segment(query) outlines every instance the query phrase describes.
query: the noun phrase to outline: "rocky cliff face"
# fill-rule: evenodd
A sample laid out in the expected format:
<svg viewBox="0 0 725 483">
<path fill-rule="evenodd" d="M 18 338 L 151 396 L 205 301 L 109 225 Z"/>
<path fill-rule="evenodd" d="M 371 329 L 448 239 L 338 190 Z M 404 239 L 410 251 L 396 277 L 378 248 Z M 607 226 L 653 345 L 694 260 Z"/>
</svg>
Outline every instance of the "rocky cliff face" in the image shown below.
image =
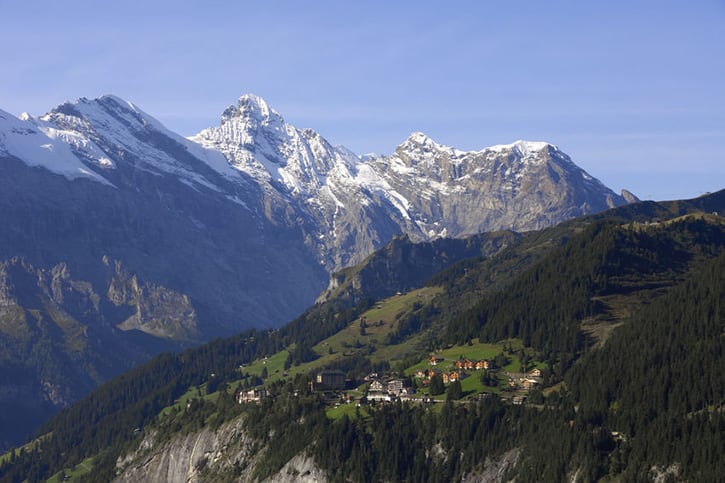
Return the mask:
<svg viewBox="0 0 725 483">
<path fill-rule="evenodd" d="M 553 225 L 564 220 L 625 204 L 624 198 L 615 194 L 574 164 L 569 157 L 555 146 L 547 143 L 519 141 L 512 144 L 489 147 L 480 151 L 466 152 L 440 145 L 421 133 L 413 133 L 391 156 L 370 160 L 371 168 L 408 202 L 408 210 L 422 232 L 429 237 L 443 236 L 458 237 L 502 229 L 529 231 Z"/>
<path fill-rule="evenodd" d="M 158 482 L 162 481 L 170 483 L 224 482 L 231 481 L 243 482 L 260 481 L 255 476 L 255 469 L 274 448 L 264 446 L 248 436 L 243 428 L 243 418 L 236 418 L 213 431 L 207 427 L 197 431 L 163 440 L 154 432 L 145 436 L 136 449 L 118 460 L 116 483 Z M 329 481 L 328 473 L 317 464 L 313 458 L 303 452 L 294 456 L 276 473 L 261 480 L 267 483 L 323 483 Z M 521 457 L 521 449 L 515 448 L 495 458 L 487 456 L 474 471 L 466 475 L 465 481 L 487 483 L 506 481 Z"/>
<path fill-rule="evenodd" d="M 77 278 L 65 262 L 47 269 L 37 268 L 24 259 L 14 258 L 0 264 L 0 368 L 4 376 L 0 388 L 0 442 L 6 445 L 19 436 L 28 436 L 31 430 L 55 411 L 77 400 L 102 382 L 128 369 L 161 351 L 181 348 L 177 340 L 191 340 L 198 331 L 196 315 L 182 295 L 166 288 L 147 283 L 129 275 L 119 263 L 100 263 L 99 273 L 105 269 L 105 279 L 94 282 Z"/>
<path fill-rule="evenodd" d="M 242 418 L 237 418 L 213 431 L 207 427 L 192 433 L 175 437 L 164 442 L 159 442 L 158 434 L 154 433 L 147 435 L 136 450 L 118 461 L 117 468 L 120 473 L 114 482 L 121 483 L 154 482 L 185 482 L 190 483 L 220 481 L 255 481 L 254 474 L 257 465 L 272 448 L 262 447 L 244 432 Z M 328 482 L 325 472 L 320 469 L 310 457 L 299 454 L 286 463 L 279 472 L 264 480 L 271 483 L 314 482 Z"/>
<path fill-rule="evenodd" d="M 327 270 L 335 270 L 361 261 L 376 248 L 396 234 L 404 233 L 415 241 L 426 241 L 442 237 L 458 237 L 502 229 L 525 231 L 537 229 L 574 217 L 621 205 L 636 198 L 627 193 L 628 200 L 614 193 L 574 164 L 565 153 L 549 143 L 518 141 L 509 145 L 494 146 L 477 151 L 463 151 L 438 144 L 422 133 L 414 133 L 389 156 L 358 157 L 343 147 L 334 147 L 312 129 L 300 130 L 284 122 L 283 118 L 259 97 L 247 95 L 224 111 L 219 126 L 206 129 L 190 139 L 211 150 L 223 153 L 233 167 L 255 179 L 273 200 L 286 200 L 301 213 L 299 218 L 313 221 L 306 226 L 308 246 L 315 249 Z"/>
</svg>

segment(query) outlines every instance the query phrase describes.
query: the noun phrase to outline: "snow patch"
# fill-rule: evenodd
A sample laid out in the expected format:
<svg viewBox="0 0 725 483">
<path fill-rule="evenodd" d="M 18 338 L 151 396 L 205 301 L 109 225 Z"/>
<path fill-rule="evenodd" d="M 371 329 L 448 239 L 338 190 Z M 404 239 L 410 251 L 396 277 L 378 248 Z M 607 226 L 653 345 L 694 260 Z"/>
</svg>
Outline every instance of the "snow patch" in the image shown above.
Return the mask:
<svg viewBox="0 0 725 483">
<path fill-rule="evenodd" d="M 88 178 L 106 185 L 113 186 L 107 180 L 90 169 L 73 153 L 68 145 L 60 137 L 47 135 L 36 126 L 32 117 L 26 114 L 22 120 L 0 109 L 0 150 L 21 160 L 30 166 L 39 166 L 71 179 L 80 178 Z"/>
<path fill-rule="evenodd" d="M 500 153 L 508 151 L 515 151 L 524 156 L 534 153 L 537 153 L 550 147 L 558 152 L 558 147 L 547 142 L 531 141 L 518 140 L 513 143 L 490 146 L 478 151 L 482 153 L 489 151 Z"/>
</svg>

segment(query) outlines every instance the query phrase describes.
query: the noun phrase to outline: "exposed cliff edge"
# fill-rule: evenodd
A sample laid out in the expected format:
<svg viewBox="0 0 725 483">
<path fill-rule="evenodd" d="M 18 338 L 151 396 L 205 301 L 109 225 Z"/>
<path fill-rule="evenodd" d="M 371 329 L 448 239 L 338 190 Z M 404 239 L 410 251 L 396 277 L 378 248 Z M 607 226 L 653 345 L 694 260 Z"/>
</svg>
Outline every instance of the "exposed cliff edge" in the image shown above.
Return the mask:
<svg viewBox="0 0 725 483">
<path fill-rule="evenodd" d="M 198 431 L 176 436 L 170 440 L 163 440 L 156 431 L 145 436 L 137 449 L 119 460 L 117 464 L 118 476 L 114 481 L 120 483 L 158 482 L 163 481 L 168 483 L 181 482 L 193 483 L 223 481 L 257 481 L 256 472 L 258 465 L 264 461 L 265 455 L 270 449 L 249 436 L 244 429 L 244 417 L 239 417 L 213 430 L 207 426 Z M 263 480 L 270 483 L 305 482 L 328 482 L 325 472 L 316 464 L 312 458 L 304 454 L 298 454 L 291 459 L 276 473 Z"/>
</svg>

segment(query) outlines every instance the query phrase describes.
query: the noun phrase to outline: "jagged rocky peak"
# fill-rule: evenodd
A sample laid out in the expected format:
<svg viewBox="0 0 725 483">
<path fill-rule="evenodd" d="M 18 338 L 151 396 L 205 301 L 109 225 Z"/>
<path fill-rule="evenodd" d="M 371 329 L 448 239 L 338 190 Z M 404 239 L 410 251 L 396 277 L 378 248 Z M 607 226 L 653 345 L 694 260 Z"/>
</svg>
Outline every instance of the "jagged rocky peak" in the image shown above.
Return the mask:
<svg viewBox="0 0 725 483">
<path fill-rule="evenodd" d="M 485 159 L 507 157 L 512 161 L 517 161 L 525 164 L 530 161 L 543 161 L 553 156 L 559 157 L 566 161 L 571 160 L 554 145 L 546 142 L 519 140 L 509 144 L 496 145 L 483 148 L 478 151 L 465 151 L 438 143 L 422 132 L 414 132 L 402 143 L 396 149 L 395 154 L 410 166 L 422 164 L 445 164 L 449 161 L 457 163 L 461 160 L 479 158 L 482 154 Z"/>
<path fill-rule="evenodd" d="M 432 153 L 444 152 L 447 154 L 453 154 L 457 151 L 452 148 L 438 143 L 422 132 L 413 132 L 406 140 L 397 147 L 396 153 L 401 154 L 405 154 L 410 157 L 421 156 L 426 156 Z"/>
<path fill-rule="evenodd" d="M 518 140 L 512 143 L 491 146 L 483 149 L 474 154 L 482 155 L 487 159 L 496 159 L 503 160 L 507 159 L 514 169 L 523 168 L 530 166 L 542 165 L 548 162 L 552 161 L 556 164 L 563 164 L 574 168 L 579 169 L 571 160 L 567 154 L 559 150 L 558 146 L 542 141 L 534 141 Z"/>
<path fill-rule="evenodd" d="M 229 162 L 238 169 L 252 168 L 267 171 L 271 166 L 263 167 L 264 162 L 283 167 L 287 161 L 280 155 L 278 147 L 286 142 L 295 129 L 286 124 L 281 116 L 267 104 L 265 100 L 253 94 L 245 94 L 239 98 L 236 105 L 231 105 L 222 112 L 220 125 L 207 128 L 188 139 L 205 147 L 219 151 L 224 154 Z M 273 171 L 277 169 L 272 167 Z"/>
<path fill-rule="evenodd" d="M 440 181 L 441 176 L 448 177 L 451 173 L 451 164 L 459 165 L 459 159 L 467 153 L 451 147 L 440 144 L 422 132 L 414 132 L 402 143 L 396 149 L 390 159 L 395 164 L 402 163 L 403 167 L 393 168 L 399 171 L 411 170 L 408 174 L 425 175 Z M 369 162 L 376 163 L 373 158 Z"/>
<path fill-rule="evenodd" d="M 416 147 L 437 148 L 441 146 L 433 140 L 422 132 L 413 132 L 400 147 Z"/>
<path fill-rule="evenodd" d="M 350 150 L 334 147 L 318 133 L 309 128 L 301 130 L 285 122 L 280 114 L 269 106 L 264 99 L 253 94 L 246 94 L 240 97 L 236 105 L 229 106 L 223 113 L 220 125 L 205 129 L 189 139 L 206 147 L 221 152 L 235 169 L 245 172 L 263 183 L 270 181 L 283 184 L 289 192 L 308 195 L 325 185 L 327 176 L 334 172 L 349 178 L 359 160 Z"/>
<path fill-rule="evenodd" d="M 237 119 L 243 122 L 255 122 L 264 125 L 284 124 L 284 120 L 280 114 L 269 106 L 267 102 L 261 97 L 254 94 L 244 94 L 238 100 L 236 105 L 231 105 L 224 110 L 221 119 L 222 124 Z"/>
</svg>

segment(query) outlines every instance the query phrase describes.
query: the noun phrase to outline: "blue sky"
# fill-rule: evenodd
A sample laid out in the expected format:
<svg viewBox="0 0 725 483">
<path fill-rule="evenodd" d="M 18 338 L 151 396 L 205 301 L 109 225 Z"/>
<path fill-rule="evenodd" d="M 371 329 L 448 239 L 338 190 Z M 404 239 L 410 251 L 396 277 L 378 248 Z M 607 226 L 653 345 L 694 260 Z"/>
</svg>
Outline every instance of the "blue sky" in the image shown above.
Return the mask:
<svg viewBox="0 0 725 483">
<path fill-rule="evenodd" d="M 626 2 L 564 2 L 554 1 L 356 2 L 128 1 L 124 2 L 0 0 L 3 27 L 0 31 L 0 108 L 15 114 L 27 111 L 36 116 L 67 100 L 111 93 L 133 102 L 178 133 L 188 136 L 217 123 L 224 108 L 248 91 L 262 96 L 292 124 L 315 129 L 334 144 L 342 144 L 359 153 L 391 153 L 412 131 L 422 131 L 440 143 L 470 150 L 520 139 L 550 141 L 569 154 L 575 162 L 616 191 L 626 187 L 642 198 L 669 199 L 690 197 L 725 188 L 725 0 Z"/>
</svg>

